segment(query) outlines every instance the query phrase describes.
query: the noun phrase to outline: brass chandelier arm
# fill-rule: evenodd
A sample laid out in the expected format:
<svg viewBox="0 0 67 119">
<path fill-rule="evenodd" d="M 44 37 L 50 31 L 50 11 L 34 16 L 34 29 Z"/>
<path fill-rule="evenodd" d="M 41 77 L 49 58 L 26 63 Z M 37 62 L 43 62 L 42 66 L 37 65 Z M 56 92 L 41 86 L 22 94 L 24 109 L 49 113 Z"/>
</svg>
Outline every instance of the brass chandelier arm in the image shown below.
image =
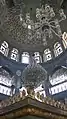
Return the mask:
<svg viewBox="0 0 67 119">
<path fill-rule="evenodd" d="M 62 37 L 60 36 L 55 32 L 57 31 L 54 31 L 51 27 L 52 32 L 57 36 L 60 38 Z"/>
</svg>

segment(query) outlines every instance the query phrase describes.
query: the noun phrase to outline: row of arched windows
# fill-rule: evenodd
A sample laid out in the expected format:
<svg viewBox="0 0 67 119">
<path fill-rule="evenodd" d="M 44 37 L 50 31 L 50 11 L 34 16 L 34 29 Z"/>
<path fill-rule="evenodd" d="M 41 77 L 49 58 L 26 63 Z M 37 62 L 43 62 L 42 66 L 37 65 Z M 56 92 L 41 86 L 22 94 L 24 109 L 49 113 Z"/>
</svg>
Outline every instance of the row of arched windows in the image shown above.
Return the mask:
<svg viewBox="0 0 67 119">
<path fill-rule="evenodd" d="M 49 81 L 51 85 L 49 88 L 49 93 L 52 95 L 59 94 L 59 93 L 67 90 L 67 67 L 59 66 L 61 67 L 56 67 L 51 75 L 50 77 L 49 75 Z"/>
<path fill-rule="evenodd" d="M 0 93 L 6 95 L 11 96 L 11 88 L 4 86 L 0 84 Z"/>
<path fill-rule="evenodd" d="M 12 88 L 13 84 L 14 86 L 14 80 L 12 75 L 11 77 L 11 74 L 5 69 L 4 68 L 6 67 L 1 67 L 0 70 L 0 93 L 5 95 L 12 96 L 12 94 L 15 94 L 15 88 Z"/>
<path fill-rule="evenodd" d="M 37 63 L 41 63 L 43 62 L 41 61 L 46 62 L 52 59 L 53 57 L 51 50 L 48 48 L 44 50 L 43 55 L 43 60 L 39 52 L 34 52 L 34 57 Z M 54 44 L 53 53 L 54 51 L 54 56 L 56 57 L 60 55 L 63 51 L 63 49 L 61 43 L 57 42 Z M 9 52 L 9 47 L 7 42 L 5 41 L 1 44 L 0 51 L 3 55 L 7 57 Z M 18 49 L 14 48 L 13 48 L 10 54 L 10 59 L 14 60 L 18 62 L 19 62 L 19 53 Z M 29 58 L 30 56 L 28 52 L 23 52 L 21 55 L 21 63 L 25 63 L 28 64 L 29 62 Z M 66 50 L 67 46 L 67 36 L 66 38 L 67 35 L 64 31 L 63 37 L 62 35 L 63 39 L 62 41 L 65 48 Z"/>
<path fill-rule="evenodd" d="M 50 94 L 52 95 L 57 94 L 59 93 L 67 90 L 67 82 L 65 82 L 61 84 L 55 86 L 50 89 L 49 90 Z"/>
<path fill-rule="evenodd" d="M 9 52 L 9 50 L 8 43 L 5 41 L 1 44 L 0 51 L 3 55 L 7 57 Z M 18 49 L 14 48 L 13 48 L 10 54 L 10 59 L 14 60 L 18 62 L 19 60 L 19 53 Z M 30 56 L 28 52 L 23 52 L 23 54 L 21 56 L 21 63 L 25 63 L 28 64 L 29 62 L 29 58 Z M 39 52 L 35 52 L 34 55 L 35 58 L 37 63 L 40 63 L 41 61 L 41 57 Z"/>
</svg>

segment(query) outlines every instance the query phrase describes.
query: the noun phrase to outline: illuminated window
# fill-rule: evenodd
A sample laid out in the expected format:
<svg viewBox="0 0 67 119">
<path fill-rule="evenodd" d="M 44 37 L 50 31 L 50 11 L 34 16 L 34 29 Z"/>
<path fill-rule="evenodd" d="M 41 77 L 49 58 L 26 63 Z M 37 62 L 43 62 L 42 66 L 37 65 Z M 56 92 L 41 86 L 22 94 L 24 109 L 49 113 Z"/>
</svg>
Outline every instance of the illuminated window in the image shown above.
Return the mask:
<svg viewBox="0 0 67 119">
<path fill-rule="evenodd" d="M 52 54 L 49 48 L 45 50 L 44 51 L 43 58 L 44 62 L 46 62 L 52 59 Z"/>
<path fill-rule="evenodd" d="M 56 57 L 62 53 L 63 51 L 61 44 L 58 42 L 57 41 L 54 45 L 54 53 L 55 57 Z"/>
<path fill-rule="evenodd" d="M 29 53 L 27 52 L 23 52 L 21 62 L 27 64 L 29 64 Z"/>
<path fill-rule="evenodd" d="M 67 82 L 60 84 L 51 88 L 52 89 L 49 89 L 50 94 L 52 94 L 53 95 L 64 91 L 67 90 Z"/>
<path fill-rule="evenodd" d="M 50 83 L 53 85 L 55 85 L 62 82 L 67 80 L 67 76 L 64 76 L 64 74 L 62 75 L 55 77 L 57 78 L 51 79 L 50 78 Z"/>
<path fill-rule="evenodd" d="M 49 76 L 49 80 L 52 86 L 56 85 L 57 84 L 61 83 L 65 81 L 67 81 L 67 69 L 66 68 L 58 67 L 55 69 L 54 70 L 54 74 L 53 72 L 52 76 Z"/>
<path fill-rule="evenodd" d="M 8 45 L 9 44 L 5 41 L 1 44 L 0 51 L 3 55 L 7 57 L 8 55 L 9 50 Z"/>
<path fill-rule="evenodd" d="M 0 85 L 0 92 L 1 94 L 10 95 L 11 88 L 10 88 Z"/>
<path fill-rule="evenodd" d="M 12 85 L 12 81 L 6 77 L 1 75 L 0 76 L 0 84 L 6 85 L 7 86 L 11 86 Z"/>
<path fill-rule="evenodd" d="M 65 31 L 62 36 L 62 41 L 65 48 L 66 50 L 67 46 L 67 33 Z"/>
<path fill-rule="evenodd" d="M 40 52 L 35 52 L 34 55 L 34 57 L 37 63 L 41 63 L 42 61 L 42 59 L 39 53 Z"/>
<path fill-rule="evenodd" d="M 19 61 L 19 53 L 17 49 L 15 48 L 13 48 L 11 52 L 11 54 L 10 58 L 16 61 Z"/>
</svg>

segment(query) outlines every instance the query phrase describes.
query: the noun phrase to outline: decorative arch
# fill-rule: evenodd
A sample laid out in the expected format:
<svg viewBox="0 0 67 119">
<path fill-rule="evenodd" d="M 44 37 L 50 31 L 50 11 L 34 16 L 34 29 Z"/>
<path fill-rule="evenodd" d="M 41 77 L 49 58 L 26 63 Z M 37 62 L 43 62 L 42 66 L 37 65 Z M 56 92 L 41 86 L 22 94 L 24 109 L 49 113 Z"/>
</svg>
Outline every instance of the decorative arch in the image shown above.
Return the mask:
<svg viewBox="0 0 67 119">
<path fill-rule="evenodd" d="M 56 67 L 55 67 L 51 74 L 51 78 L 53 74 L 58 70 L 62 68 L 62 66 L 58 66 Z"/>
<path fill-rule="evenodd" d="M 8 72 L 11 77 L 13 76 L 13 72 L 7 67 L 6 66 L 2 66 L 1 69 L 2 70 L 4 70 Z"/>
</svg>

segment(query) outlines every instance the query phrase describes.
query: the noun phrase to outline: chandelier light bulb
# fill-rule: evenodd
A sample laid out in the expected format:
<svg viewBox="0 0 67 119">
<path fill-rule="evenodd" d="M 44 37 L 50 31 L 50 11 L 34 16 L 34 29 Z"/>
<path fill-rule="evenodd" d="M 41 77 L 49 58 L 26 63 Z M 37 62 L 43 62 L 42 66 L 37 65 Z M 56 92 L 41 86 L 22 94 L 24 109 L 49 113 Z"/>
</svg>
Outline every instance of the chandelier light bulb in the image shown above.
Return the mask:
<svg viewBox="0 0 67 119">
<path fill-rule="evenodd" d="M 46 4 L 45 6 L 45 10 L 46 12 L 50 12 L 50 6 Z"/>
<path fill-rule="evenodd" d="M 50 10 L 50 17 L 55 17 L 55 13 L 52 7 Z"/>
<path fill-rule="evenodd" d="M 20 21 L 23 21 L 22 14 L 20 14 Z"/>
<path fill-rule="evenodd" d="M 31 29 L 31 25 L 28 25 L 28 29 Z"/>
<path fill-rule="evenodd" d="M 26 23 L 29 24 L 30 22 L 30 13 L 26 13 Z"/>
<path fill-rule="evenodd" d="M 38 7 L 36 10 L 36 18 L 39 19 L 41 17 L 40 10 Z"/>
</svg>

